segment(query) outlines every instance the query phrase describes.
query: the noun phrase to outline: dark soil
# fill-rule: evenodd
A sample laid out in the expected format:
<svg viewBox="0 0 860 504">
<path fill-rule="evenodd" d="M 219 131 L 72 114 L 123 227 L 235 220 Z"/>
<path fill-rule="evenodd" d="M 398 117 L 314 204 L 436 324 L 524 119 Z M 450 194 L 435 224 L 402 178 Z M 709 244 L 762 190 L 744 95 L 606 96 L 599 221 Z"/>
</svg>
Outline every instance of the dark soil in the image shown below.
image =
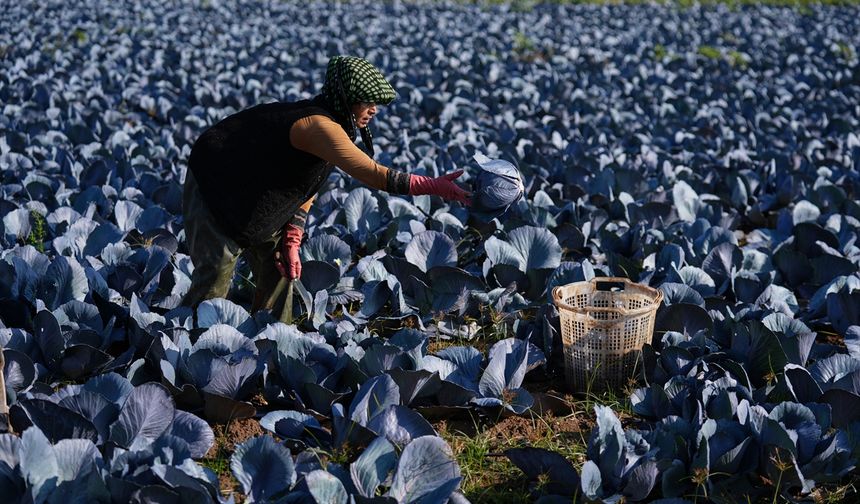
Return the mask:
<svg viewBox="0 0 860 504">
<path fill-rule="evenodd" d="M 236 420 L 229 423 L 226 434 L 228 442 L 234 444 L 240 444 L 253 437 L 261 435 L 265 432 L 260 425 L 259 420 L 252 418 L 248 418 L 249 419 Z"/>
<path fill-rule="evenodd" d="M 573 443 L 582 443 L 581 432 L 589 433 L 591 427 L 588 420 L 583 417 L 568 416 L 559 418 L 549 414 L 542 417 L 527 418 L 514 416 L 504 419 L 488 429 L 485 433 L 493 443 L 502 446 L 529 446 L 544 443 L 549 435 L 560 439 L 569 439 Z"/>
<path fill-rule="evenodd" d="M 827 331 L 823 330 L 818 330 L 816 333 L 816 343 L 820 343 L 832 345 L 837 347 L 841 349 L 846 349 L 844 337 L 837 333 L 830 330 Z"/>
<path fill-rule="evenodd" d="M 253 418 L 235 420 L 226 425 L 218 424 L 212 426 L 216 441 L 200 462 L 217 473 L 222 494 L 226 496 L 233 495 L 236 502 L 242 502 L 246 498 L 241 493 L 242 489 L 238 482 L 233 476 L 230 467 L 230 459 L 237 445 L 242 443 L 253 437 L 265 434 L 258 420 Z"/>
</svg>

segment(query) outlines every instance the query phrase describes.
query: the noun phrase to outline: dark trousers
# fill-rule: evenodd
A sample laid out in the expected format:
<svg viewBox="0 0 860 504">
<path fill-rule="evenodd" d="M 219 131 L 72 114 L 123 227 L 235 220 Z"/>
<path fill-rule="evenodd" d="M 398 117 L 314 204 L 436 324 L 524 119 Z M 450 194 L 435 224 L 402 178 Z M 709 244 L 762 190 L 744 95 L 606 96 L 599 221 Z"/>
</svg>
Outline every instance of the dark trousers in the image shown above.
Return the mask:
<svg viewBox="0 0 860 504">
<path fill-rule="evenodd" d="M 215 298 L 226 298 L 233 280 L 235 266 L 240 254 L 248 261 L 255 287 L 255 291 L 252 312 L 267 306 L 268 299 L 281 277 L 274 263 L 274 254 L 281 240 L 282 230 L 278 231 L 268 240 L 243 249 L 232 239 L 223 233 L 205 203 L 193 174 L 189 168 L 186 174 L 183 195 L 183 216 L 186 241 L 194 269 L 192 275 L 191 287 L 183 299 L 183 305 L 195 307 L 204 300 Z"/>
</svg>

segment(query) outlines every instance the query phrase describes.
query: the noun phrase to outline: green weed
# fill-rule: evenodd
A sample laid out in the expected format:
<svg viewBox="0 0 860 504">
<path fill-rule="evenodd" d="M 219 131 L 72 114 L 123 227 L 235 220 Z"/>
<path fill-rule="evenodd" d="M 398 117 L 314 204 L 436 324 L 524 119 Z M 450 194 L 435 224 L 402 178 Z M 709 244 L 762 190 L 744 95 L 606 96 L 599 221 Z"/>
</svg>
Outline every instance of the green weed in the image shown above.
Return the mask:
<svg viewBox="0 0 860 504">
<path fill-rule="evenodd" d="M 732 33 L 727 31 L 722 33 L 720 38 L 722 39 L 725 44 L 732 45 L 739 43 L 739 41 L 735 35 Z"/>
<path fill-rule="evenodd" d="M 31 220 L 31 230 L 26 239 L 26 243 L 35 247 L 40 252 L 44 253 L 45 249 L 44 244 L 46 237 L 46 222 L 44 217 L 36 211 L 31 210 L 30 214 Z"/>
<path fill-rule="evenodd" d="M 697 53 L 702 56 L 709 59 L 718 60 L 722 58 L 722 55 L 719 49 L 712 46 L 704 45 L 698 48 Z"/>
<path fill-rule="evenodd" d="M 741 68 L 746 68 L 749 63 L 747 56 L 743 53 L 734 50 L 728 52 L 728 57 L 730 62 L 733 66 Z"/>
<path fill-rule="evenodd" d="M 853 47 L 843 42 L 839 42 L 838 45 L 839 53 L 842 58 L 847 61 L 855 60 L 855 52 Z"/>
<path fill-rule="evenodd" d="M 199 458 L 199 463 L 213 471 L 219 480 L 222 495 L 228 495 L 234 491 L 238 486 L 238 482 L 233 477 L 230 466 L 232 454 L 234 448 L 225 435 L 221 434 L 216 434 L 214 450 L 210 450 L 209 457 Z"/>
<path fill-rule="evenodd" d="M 481 329 L 481 333 L 489 344 L 505 339 L 514 335 L 509 330 L 509 325 L 508 321 L 516 315 L 502 311 L 498 311 L 487 305 L 485 309 L 483 305 L 478 308 L 485 324 Z"/>
<path fill-rule="evenodd" d="M 87 34 L 84 30 L 80 28 L 77 28 L 72 32 L 71 37 L 74 39 L 79 43 L 85 43 L 87 40 Z"/>
<path fill-rule="evenodd" d="M 477 424 L 473 423 L 474 432 L 465 433 L 458 430 L 451 431 L 444 423 L 439 430 L 439 435 L 448 442 L 452 449 L 462 474 L 461 490 L 470 501 L 476 504 L 483 503 L 516 503 L 530 501 L 526 478 L 520 470 L 514 466 L 504 454 L 504 450 L 518 445 L 516 440 L 500 441 L 491 437 L 486 430 L 482 430 Z"/>
<path fill-rule="evenodd" d="M 231 454 L 226 453 L 216 458 L 204 459 L 199 460 L 202 465 L 212 470 L 218 476 L 224 475 L 230 473 L 230 458 Z"/>
<path fill-rule="evenodd" d="M 514 35 L 512 50 L 515 56 L 516 57 L 521 60 L 531 62 L 537 60 L 545 60 L 548 56 L 543 49 L 539 48 L 535 42 L 525 33 L 521 31 L 517 31 Z"/>
<path fill-rule="evenodd" d="M 860 476 L 855 476 L 848 483 L 831 487 L 818 487 L 813 491 L 811 495 L 816 503 L 827 504 L 840 504 L 848 502 L 856 502 L 860 497 L 860 489 L 857 488 L 860 483 Z"/>
<path fill-rule="evenodd" d="M 514 41 L 513 50 L 519 53 L 522 53 L 535 50 L 535 44 L 528 35 L 521 31 L 517 31 L 514 35 Z"/>
</svg>

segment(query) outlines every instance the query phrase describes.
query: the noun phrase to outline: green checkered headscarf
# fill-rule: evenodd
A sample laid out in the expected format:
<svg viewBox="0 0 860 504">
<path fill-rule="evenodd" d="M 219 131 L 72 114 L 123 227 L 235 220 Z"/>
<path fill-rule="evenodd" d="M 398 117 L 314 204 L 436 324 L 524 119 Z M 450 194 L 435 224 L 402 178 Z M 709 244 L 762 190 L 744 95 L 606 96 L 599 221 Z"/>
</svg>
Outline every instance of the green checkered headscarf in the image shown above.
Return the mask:
<svg viewBox="0 0 860 504">
<path fill-rule="evenodd" d="M 338 115 L 346 119 L 345 123 L 348 127 L 347 133 L 351 138 L 355 138 L 355 123 L 349 108 L 354 104 L 361 102 L 371 102 L 382 105 L 387 105 L 395 99 L 396 95 L 395 91 L 379 70 L 366 60 L 362 58 L 350 56 L 334 56 L 328 63 L 322 94 Z M 373 153 L 370 131 L 366 128 L 361 128 L 361 136 L 372 157 Z"/>
</svg>

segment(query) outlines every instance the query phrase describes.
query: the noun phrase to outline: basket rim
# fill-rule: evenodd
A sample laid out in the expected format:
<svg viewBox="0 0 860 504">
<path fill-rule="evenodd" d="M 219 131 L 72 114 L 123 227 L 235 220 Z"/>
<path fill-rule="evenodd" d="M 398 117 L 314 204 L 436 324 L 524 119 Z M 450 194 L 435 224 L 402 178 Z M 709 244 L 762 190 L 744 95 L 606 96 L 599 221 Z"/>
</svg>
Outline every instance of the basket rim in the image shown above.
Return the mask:
<svg viewBox="0 0 860 504">
<path fill-rule="evenodd" d="M 553 288 L 552 293 L 553 301 L 558 308 L 574 312 L 580 314 L 587 314 L 590 312 L 603 312 L 622 313 L 628 316 L 635 316 L 647 313 L 651 311 L 656 311 L 664 297 L 662 290 L 647 285 L 634 282 L 627 278 L 623 277 L 595 277 L 590 280 L 578 282 L 574 282 Z M 630 310 L 622 308 L 610 307 L 575 307 L 563 301 L 561 292 L 563 288 L 575 285 L 586 284 L 595 284 L 599 282 L 611 282 L 615 283 L 620 282 L 630 285 L 634 285 L 647 291 L 650 291 L 653 295 L 653 302 L 651 305 Z"/>
</svg>

